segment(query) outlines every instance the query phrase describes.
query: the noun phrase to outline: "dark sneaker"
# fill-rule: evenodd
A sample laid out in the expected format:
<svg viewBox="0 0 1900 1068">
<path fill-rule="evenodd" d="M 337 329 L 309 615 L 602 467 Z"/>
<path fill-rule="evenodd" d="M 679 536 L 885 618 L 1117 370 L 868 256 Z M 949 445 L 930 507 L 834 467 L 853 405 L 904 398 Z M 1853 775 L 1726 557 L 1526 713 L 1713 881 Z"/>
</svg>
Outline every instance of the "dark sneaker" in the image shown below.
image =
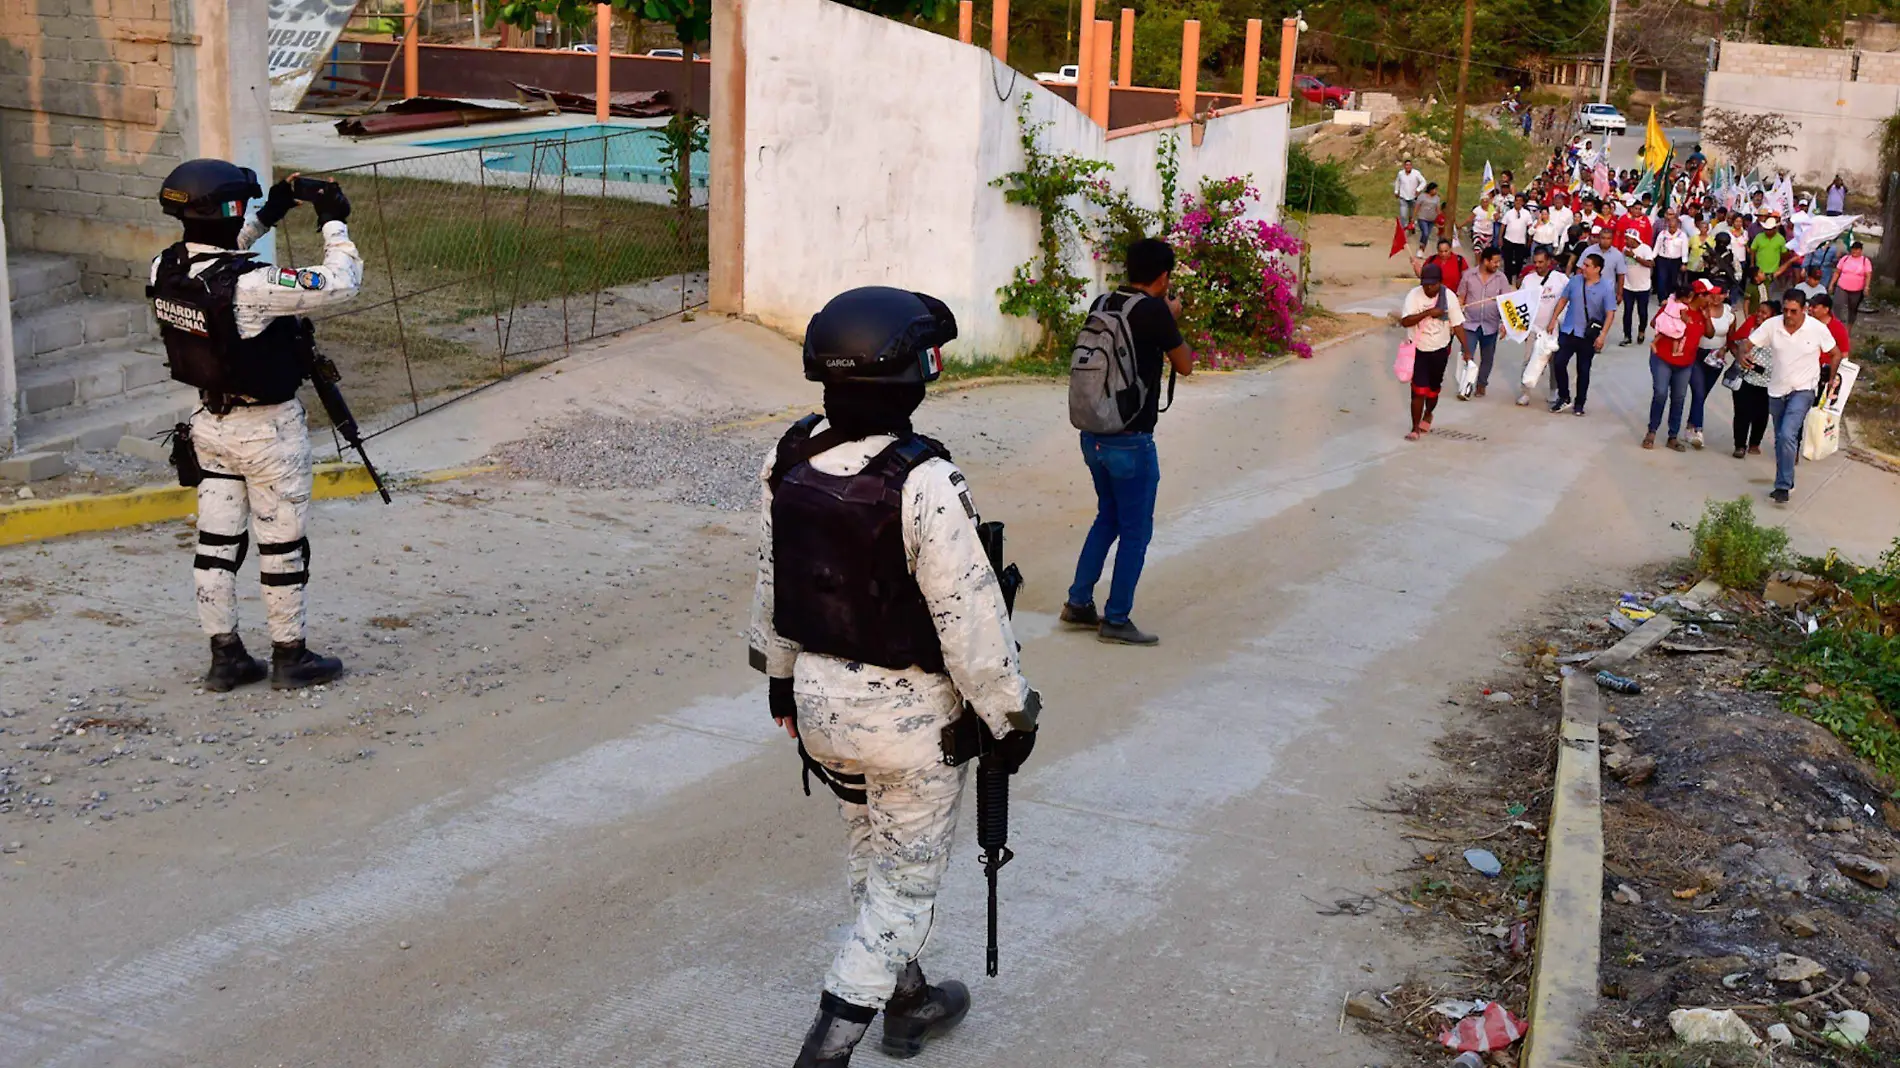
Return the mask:
<svg viewBox="0 0 1900 1068">
<path fill-rule="evenodd" d="M 1159 636 L 1142 631 L 1130 620 L 1119 624 L 1115 623 L 1103 622 L 1098 633 L 1098 640 L 1105 643 L 1141 646 L 1155 646 L 1160 642 Z"/>
<path fill-rule="evenodd" d="M 263 662 L 249 655 L 238 634 L 233 633 L 214 636 L 210 639 L 212 662 L 203 683 L 205 689 L 212 692 L 227 692 L 238 686 L 260 681 L 266 677 L 269 671 Z"/>
<path fill-rule="evenodd" d="M 1775 489 L 1770 494 L 1770 499 L 1779 504 L 1785 504 L 1789 502 L 1791 496 L 1790 491 L 1783 489 Z"/>
<path fill-rule="evenodd" d="M 1098 627 L 1101 622 L 1097 609 L 1092 603 L 1077 605 L 1065 602 L 1061 610 L 1059 618 L 1063 623 L 1083 627 Z"/>
<path fill-rule="evenodd" d="M 1548 409 L 1550 413 L 1555 414 L 1561 413 L 1565 408 L 1569 406 L 1569 402 L 1564 400 L 1553 401 L 1549 404 Z"/>
</svg>

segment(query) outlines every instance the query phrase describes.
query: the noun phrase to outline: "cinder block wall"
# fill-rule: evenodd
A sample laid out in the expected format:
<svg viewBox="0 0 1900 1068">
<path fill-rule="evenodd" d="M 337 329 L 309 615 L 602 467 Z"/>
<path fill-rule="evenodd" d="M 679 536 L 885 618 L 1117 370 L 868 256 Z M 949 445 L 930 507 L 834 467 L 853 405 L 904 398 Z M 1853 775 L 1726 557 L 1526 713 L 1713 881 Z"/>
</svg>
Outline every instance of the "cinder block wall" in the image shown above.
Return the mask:
<svg viewBox="0 0 1900 1068">
<path fill-rule="evenodd" d="M 1722 72 L 1774 77 L 1845 80 L 1852 74 L 1852 52 L 1847 50 L 1768 45 L 1744 42 L 1725 41 L 1721 43 L 1718 68 Z"/>
<path fill-rule="evenodd" d="M 0 0 L 0 174 L 4 175 L 5 224 L 12 247 L 68 254 L 80 259 L 87 291 L 131 295 L 141 286 L 150 257 L 177 234 L 176 224 L 160 212 L 157 197 L 161 180 L 184 157 L 193 101 L 191 0 Z"/>
</svg>

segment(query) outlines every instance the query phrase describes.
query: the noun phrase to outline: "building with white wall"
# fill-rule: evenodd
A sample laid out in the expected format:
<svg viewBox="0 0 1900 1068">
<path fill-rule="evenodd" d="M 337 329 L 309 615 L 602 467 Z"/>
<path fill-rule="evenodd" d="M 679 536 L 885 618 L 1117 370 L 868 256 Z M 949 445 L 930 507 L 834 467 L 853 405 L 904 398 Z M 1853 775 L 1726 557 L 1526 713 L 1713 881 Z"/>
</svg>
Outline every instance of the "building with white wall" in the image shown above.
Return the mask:
<svg viewBox="0 0 1900 1068">
<path fill-rule="evenodd" d="M 1883 122 L 1900 110 L 1900 53 L 1766 45 L 1743 42 L 1721 42 L 1718 68 L 1708 75 L 1703 112 L 1718 108 L 1750 114 L 1779 114 L 1798 128 L 1790 139 L 1793 148 L 1777 157 L 1773 165 L 1791 171 L 1799 184 L 1825 186 L 1837 172 L 1856 190 L 1876 194 L 1880 184 L 1878 148 Z"/>
</svg>

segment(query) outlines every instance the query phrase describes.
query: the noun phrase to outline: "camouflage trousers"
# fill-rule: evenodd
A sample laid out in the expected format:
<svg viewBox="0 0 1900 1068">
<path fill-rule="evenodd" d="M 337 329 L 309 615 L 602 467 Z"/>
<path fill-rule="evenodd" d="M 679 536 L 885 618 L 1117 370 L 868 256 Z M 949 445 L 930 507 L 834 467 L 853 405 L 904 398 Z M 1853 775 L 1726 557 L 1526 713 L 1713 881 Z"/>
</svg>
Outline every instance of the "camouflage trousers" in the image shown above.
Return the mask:
<svg viewBox="0 0 1900 1068">
<path fill-rule="evenodd" d="M 867 804 L 839 803 L 848 831 L 847 870 L 852 903 L 858 912 L 854 928 L 834 960 L 825 980 L 825 991 L 852 1004 L 880 1008 L 890 999 L 900 972 L 922 952 L 933 921 L 935 898 L 948 863 L 966 768 L 943 765 L 939 732 L 959 714 L 961 703 L 952 687 L 945 685 L 919 690 L 897 685 L 889 696 L 837 698 L 802 687 L 797 693 L 799 734 L 811 756 L 838 774 L 864 776 Z"/>
<path fill-rule="evenodd" d="M 202 409 L 191 418 L 192 445 L 207 476 L 198 488 L 198 543 L 194 575 L 200 623 L 207 635 L 231 634 L 239 628 L 236 595 L 237 572 L 255 539 L 270 639 L 275 643 L 289 643 L 304 639 L 309 550 L 305 529 L 313 485 L 311 448 L 302 404 L 294 400 L 282 404 L 235 408 L 222 417 Z"/>
</svg>

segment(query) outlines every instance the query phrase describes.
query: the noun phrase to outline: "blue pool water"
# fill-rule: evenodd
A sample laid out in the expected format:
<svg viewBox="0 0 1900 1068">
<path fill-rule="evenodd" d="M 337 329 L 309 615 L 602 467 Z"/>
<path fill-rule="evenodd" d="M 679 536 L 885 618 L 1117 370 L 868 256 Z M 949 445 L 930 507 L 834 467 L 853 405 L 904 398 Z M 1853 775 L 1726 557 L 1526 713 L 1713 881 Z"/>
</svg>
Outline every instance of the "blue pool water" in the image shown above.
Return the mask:
<svg viewBox="0 0 1900 1068">
<path fill-rule="evenodd" d="M 600 178 L 604 170 L 607 180 L 656 184 L 664 182 L 666 142 L 657 129 L 609 125 L 585 125 L 564 129 L 420 142 L 421 147 L 448 149 L 480 148 L 485 169 L 552 176 L 564 173 L 573 178 Z M 706 152 L 694 153 L 689 176 L 694 187 L 704 188 L 708 185 L 709 164 Z"/>
</svg>

